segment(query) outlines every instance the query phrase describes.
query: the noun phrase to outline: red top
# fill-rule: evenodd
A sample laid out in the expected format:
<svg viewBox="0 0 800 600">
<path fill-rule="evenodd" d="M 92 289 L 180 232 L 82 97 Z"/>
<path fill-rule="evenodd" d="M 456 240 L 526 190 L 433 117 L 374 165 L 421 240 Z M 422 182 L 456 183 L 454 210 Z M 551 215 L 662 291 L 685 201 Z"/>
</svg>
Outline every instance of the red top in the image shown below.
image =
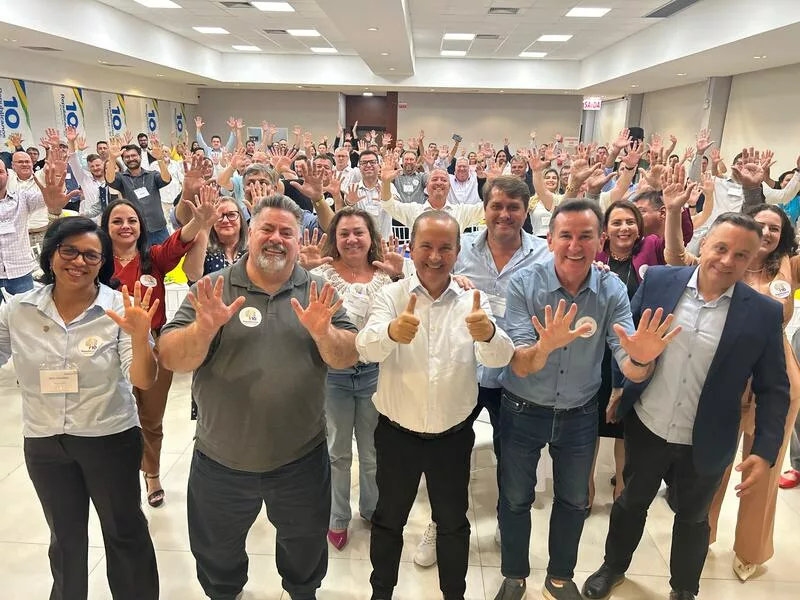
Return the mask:
<svg viewBox="0 0 800 600">
<path fill-rule="evenodd" d="M 115 268 L 114 277 L 120 281 L 120 289 L 126 285 L 130 294 L 133 294 L 135 281 L 142 283 L 143 295 L 146 290 L 144 284 L 155 282 L 154 290 L 151 297 L 151 303 L 156 299 L 161 300 L 152 323 L 152 329 L 158 331 L 166 323 L 164 278 L 166 274 L 175 268 L 192 246 L 194 242 L 184 243 L 180 240 L 181 229 L 177 229 L 163 244 L 150 246 L 151 269 L 149 275 L 142 275 L 140 257 L 137 252 L 136 257 L 125 266 L 115 256 L 114 263 Z"/>
</svg>

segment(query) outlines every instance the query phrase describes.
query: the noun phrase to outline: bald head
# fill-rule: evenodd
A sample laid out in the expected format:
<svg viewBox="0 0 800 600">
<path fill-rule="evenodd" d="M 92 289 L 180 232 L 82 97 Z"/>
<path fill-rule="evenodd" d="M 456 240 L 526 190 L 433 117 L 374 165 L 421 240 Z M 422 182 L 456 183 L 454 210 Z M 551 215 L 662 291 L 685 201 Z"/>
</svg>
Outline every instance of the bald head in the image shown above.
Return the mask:
<svg viewBox="0 0 800 600">
<path fill-rule="evenodd" d="M 33 162 L 30 156 L 27 152 L 22 151 L 16 152 L 12 155 L 12 168 L 21 180 L 27 180 L 33 175 Z"/>
</svg>

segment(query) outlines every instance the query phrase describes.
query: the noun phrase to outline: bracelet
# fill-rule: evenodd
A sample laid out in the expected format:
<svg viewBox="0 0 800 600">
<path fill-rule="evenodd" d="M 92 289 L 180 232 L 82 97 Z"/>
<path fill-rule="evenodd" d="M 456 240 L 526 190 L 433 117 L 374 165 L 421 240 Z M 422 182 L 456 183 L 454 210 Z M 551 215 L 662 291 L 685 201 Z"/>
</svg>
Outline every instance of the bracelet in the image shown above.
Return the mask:
<svg viewBox="0 0 800 600">
<path fill-rule="evenodd" d="M 628 356 L 629 361 L 635 366 L 641 368 L 645 368 L 649 366 L 652 362 L 652 361 L 646 363 L 642 363 L 638 361 L 637 361 L 630 356 Z"/>
</svg>

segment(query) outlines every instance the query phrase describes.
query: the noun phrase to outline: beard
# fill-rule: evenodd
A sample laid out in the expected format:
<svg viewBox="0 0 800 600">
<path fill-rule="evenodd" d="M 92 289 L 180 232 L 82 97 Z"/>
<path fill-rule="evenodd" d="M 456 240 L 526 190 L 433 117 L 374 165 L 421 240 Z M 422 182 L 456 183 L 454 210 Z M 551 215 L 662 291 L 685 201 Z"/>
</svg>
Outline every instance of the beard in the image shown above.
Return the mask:
<svg viewBox="0 0 800 600">
<path fill-rule="evenodd" d="M 263 246 L 261 251 L 256 258 L 256 263 L 259 269 L 270 274 L 282 271 L 287 265 L 288 259 L 286 253 L 286 248 L 280 245 L 272 244 Z M 283 251 L 283 255 L 265 254 L 264 250 L 278 250 Z"/>
</svg>

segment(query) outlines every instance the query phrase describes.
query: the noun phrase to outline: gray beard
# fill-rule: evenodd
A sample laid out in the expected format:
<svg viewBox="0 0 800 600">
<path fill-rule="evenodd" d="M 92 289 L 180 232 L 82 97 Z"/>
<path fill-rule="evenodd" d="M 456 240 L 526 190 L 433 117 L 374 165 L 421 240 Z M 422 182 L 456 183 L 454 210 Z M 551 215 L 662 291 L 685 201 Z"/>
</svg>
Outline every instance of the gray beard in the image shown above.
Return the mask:
<svg viewBox="0 0 800 600">
<path fill-rule="evenodd" d="M 287 259 L 286 255 L 279 257 L 265 255 L 262 251 L 256 258 L 256 263 L 259 269 L 266 273 L 271 274 L 282 271 L 287 266 Z"/>
</svg>

